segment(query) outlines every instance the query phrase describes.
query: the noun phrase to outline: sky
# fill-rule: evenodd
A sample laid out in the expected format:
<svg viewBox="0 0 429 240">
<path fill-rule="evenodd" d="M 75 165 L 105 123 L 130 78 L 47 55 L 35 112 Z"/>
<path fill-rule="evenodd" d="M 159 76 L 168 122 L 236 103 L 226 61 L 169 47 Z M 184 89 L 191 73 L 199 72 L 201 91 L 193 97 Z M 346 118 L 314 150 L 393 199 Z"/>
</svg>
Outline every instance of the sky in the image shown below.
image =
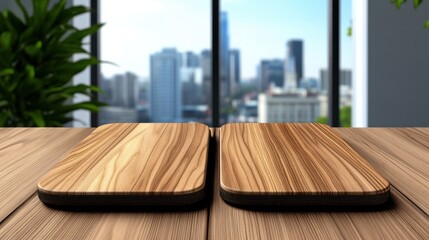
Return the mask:
<svg viewBox="0 0 429 240">
<path fill-rule="evenodd" d="M 103 76 L 110 77 L 115 74 L 131 71 L 146 79 L 149 75 L 149 55 L 168 47 L 176 47 L 180 52 L 191 51 L 199 53 L 204 49 L 211 49 L 211 0 L 122 0 L 120 1 L 101 1 L 101 22 L 106 23 L 101 32 L 101 60 L 114 62 L 117 66 L 106 64 L 102 65 L 101 69 Z M 221 10 L 228 12 L 230 47 L 239 49 L 241 56 L 241 70 L 242 78 L 247 79 L 256 77 L 256 67 L 262 59 L 286 58 L 286 42 L 290 39 L 302 39 L 304 43 L 304 77 L 319 77 L 319 69 L 327 67 L 327 42 L 328 38 L 327 21 L 328 16 L 327 1 L 317 0 L 298 1 L 294 0 L 221 0 Z M 341 5 L 341 62 L 343 68 L 352 68 L 352 38 L 346 36 L 347 29 L 351 24 L 351 0 L 342 0 Z"/>
</svg>

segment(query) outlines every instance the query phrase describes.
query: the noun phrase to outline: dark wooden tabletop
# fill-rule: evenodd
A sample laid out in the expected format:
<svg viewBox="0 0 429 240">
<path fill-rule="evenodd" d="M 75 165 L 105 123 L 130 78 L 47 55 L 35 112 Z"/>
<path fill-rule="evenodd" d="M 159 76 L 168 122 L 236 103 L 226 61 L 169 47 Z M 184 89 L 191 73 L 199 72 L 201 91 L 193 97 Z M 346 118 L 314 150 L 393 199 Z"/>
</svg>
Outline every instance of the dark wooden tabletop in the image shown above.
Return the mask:
<svg viewBox="0 0 429 240">
<path fill-rule="evenodd" d="M 235 208 L 223 202 L 219 195 L 218 165 L 215 163 L 215 173 L 213 199 L 209 207 L 197 211 L 153 213 L 137 212 L 70 212 L 50 209 L 41 203 L 36 193 L 38 180 L 45 173 L 81 140 L 94 129 L 46 128 L 0 128 L 0 239 L 208 239 L 379 239 L 429 239 L 429 128 L 394 128 L 336 129 L 348 143 L 364 157 L 392 184 L 392 200 L 388 207 L 379 210 L 365 211 L 299 211 L 277 212 L 252 211 Z"/>
</svg>

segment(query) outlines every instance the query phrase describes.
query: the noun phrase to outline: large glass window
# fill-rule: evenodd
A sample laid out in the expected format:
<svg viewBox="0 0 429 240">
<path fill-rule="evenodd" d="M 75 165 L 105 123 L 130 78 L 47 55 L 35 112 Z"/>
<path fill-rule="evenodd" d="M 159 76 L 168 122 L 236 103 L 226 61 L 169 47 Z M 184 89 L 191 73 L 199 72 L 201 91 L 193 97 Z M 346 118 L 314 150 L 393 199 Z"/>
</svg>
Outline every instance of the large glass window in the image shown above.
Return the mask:
<svg viewBox="0 0 429 240">
<path fill-rule="evenodd" d="M 340 75 L 340 123 L 342 127 L 351 127 L 351 112 L 353 87 L 352 82 L 353 80 L 352 75 L 353 77 L 352 71 L 354 55 L 353 54 L 353 44 L 352 37 L 353 33 L 352 24 L 352 0 L 341 0 L 340 4 L 340 68 L 341 66 Z"/>
<path fill-rule="evenodd" d="M 101 109 L 98 118 L 99 125 L 111 122 L 179 122 L 196 121 L 211 124 L 211 113 L 210 109 L 211 95 L 211 0 L 139 0 L 122 0 L 118 1 L 100 1 L 100 14 L 101 22 L 106 23 L 100 32 L 101 52 L 101 59 L 115 64 L 101 64 L 101 77 L 99 85 L 104 92 L 98 98 L 110 105 Z"/>
<path fill-rule="evenodd" d="M 104 92 L 99 98 L 110 105 L 103 108 L 98 116 L 98 123 L 121 122 L 179 122 L 196 121 L 211 124 L 213 110 L 211 106 L 212 83 L 211 20 L 212 1 L 190 0 L 179 1 L 169 0 L 146 0 L 138 1 L 124 0 L 119 3 L 104 1 L 100 3 L 101 22 L 107 23 L 101 32 L 101 58 L 114 64 L 102 64 L 100 86 Z M 246 0 L 221 0 L 220 4 L 219 73 L 219 81 L 220 125 L 230 122 L 318 122 L 327 123 L 328 115 L 328 1 L 313 0 L 304 2 L 287 0 L 271 0 L 262 2 Z M 350 125 L 352 82 L 352 40 L 348 34 L 351 23 L 351 0 L 342 0 L 341 5 L 341 33 L 340 111 L 342 125 Z M 124 12 L 124 6 L 130 6 Z"/>
<path fill-rule="evenodd" d="M 328 114 L 328 78 L 327 74 L 328 44 L 328 2 L 317 0 L 304 1 L 280 0 L 257 1 L 243 0 L 221 0 L 220 42 L 221 46 L 220 52 L 221 68 L 220 75 L 221 85 L 220 89 L 221 123 L 242 121 L 247 122 L 326 122 Z"/>
</svg>

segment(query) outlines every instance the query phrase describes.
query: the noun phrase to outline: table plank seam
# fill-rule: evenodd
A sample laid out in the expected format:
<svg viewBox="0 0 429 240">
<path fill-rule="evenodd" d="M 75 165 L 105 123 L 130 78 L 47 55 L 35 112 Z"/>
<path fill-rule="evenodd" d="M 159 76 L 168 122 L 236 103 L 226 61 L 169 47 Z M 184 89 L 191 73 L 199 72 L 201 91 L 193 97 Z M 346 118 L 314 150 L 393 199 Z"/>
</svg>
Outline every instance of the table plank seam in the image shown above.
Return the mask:
<svg viewBox="0 0 429 240">
<path fill-rule="evenodd" d="M 15 215 L 18 211 L 19 213 L 19 209 L 25 205 L 36 195 L 37 195 L 37 191 L 34 191 L 31 195 L 27 196 L 29 197 L 23 201 L 12 211 L 6 216 L 3 219 L 0 223 L 0 230 L 3 226 L 7 225 L 7 223 L 11 218 L 12 220 L 13 215 Z"/>
<path fill-rule="evenodd" d="M 405 194 L 402 192 L 401 191 L 398 187 L 395 187 L 392 183 L 391 188 L 393 188 L 394 189 L 409 202 L 425 215 L 428 216 L 429 216 L 425 211 L 410 198 Z"/>
</svg>

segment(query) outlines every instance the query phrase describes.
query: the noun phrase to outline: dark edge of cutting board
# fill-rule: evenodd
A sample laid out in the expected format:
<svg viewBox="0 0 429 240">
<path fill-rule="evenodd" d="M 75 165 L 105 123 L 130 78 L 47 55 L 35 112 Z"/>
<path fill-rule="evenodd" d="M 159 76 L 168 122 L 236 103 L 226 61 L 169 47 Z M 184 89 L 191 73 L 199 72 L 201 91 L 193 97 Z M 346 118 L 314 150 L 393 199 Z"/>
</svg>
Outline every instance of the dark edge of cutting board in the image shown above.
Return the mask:
<svg viewBox="0 0 429 240">
<path fill-rule="evenodd" d="M 285 210 L 289 210 L 287 206 L 297 207 L 314 206 L 325 207 L 329 208 L 331 206 L 340 206 L 344 208 L 358 206 L 376 206 L 386 204 L 390 198 L 390 188 L 384 192 L 373 194 L 358 195 L 342 194 L 335 195 L 331 194 L 321 194 L 317 195 L 301 194 L 288 195 L 272 194 L 248 195 L 241 193 L 230 192 L 224 189 L 220 185 L 220 195 L 223 199 L 226 202 L 237 207 L 261 209 L 273 207 L 285 207 Z"/>
</svg>

